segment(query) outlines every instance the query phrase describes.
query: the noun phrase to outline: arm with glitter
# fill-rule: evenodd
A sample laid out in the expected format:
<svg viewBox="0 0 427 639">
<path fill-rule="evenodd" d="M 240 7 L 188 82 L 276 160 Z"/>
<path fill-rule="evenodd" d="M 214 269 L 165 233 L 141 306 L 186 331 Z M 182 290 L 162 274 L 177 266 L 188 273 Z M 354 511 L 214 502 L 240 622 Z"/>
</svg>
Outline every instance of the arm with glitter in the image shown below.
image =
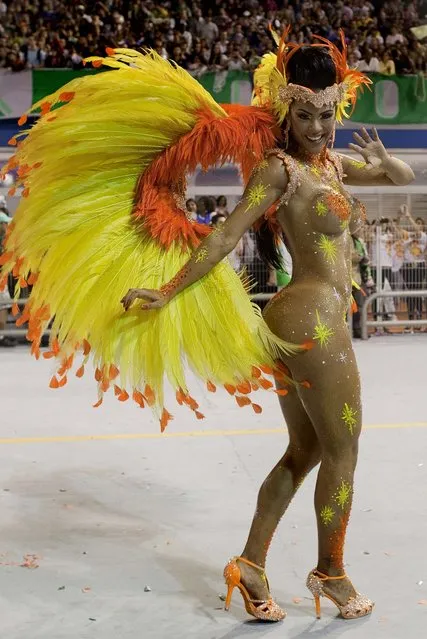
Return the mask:
<svg viewBox="0 0 427 639">
<path fill-rule="evenodd" d="M 277 156 L 272 155 L 255 168 L 242 196 L 232 213 L 221 228 L 216 229 L 205 238 L 194 252 L 188 261 L 175 276 L 158 291 L 146 289 L 131 289 L 121 301 L 126 311 L 130 308 L 134 300 L 139 299 L 150 300 L 142 305 L 142 310 L 149 310 L 155 308 L 160 308 L 182 291 L 204 277 L 209 271 L 232 251 L 246 231 L 280 199 L 287 186 L 287 176 L 281 160 Z"/>
</svg>

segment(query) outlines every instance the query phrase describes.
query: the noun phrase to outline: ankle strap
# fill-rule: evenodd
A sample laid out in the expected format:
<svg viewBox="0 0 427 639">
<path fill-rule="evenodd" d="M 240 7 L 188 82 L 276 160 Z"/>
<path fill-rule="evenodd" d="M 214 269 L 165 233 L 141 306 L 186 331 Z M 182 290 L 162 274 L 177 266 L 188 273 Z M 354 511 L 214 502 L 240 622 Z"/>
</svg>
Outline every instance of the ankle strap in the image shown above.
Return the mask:
<svg viewBox="0 0 427 639">
<path fill-rule="evenodd" d="M 250 561 L 244 557 L 240 556 L 234 558 L 235 561 L 240 561 L 246 564 L 255 568 L 256 568 L 262 572 L 264 572 L 265 569 L 262 567 Z"/>
<path fill-rule="evenodd" d="M 330 576 L 323 573 L 316 569 L 314 571 L 313 569 L 313 574 L 323 581 L 332 580 L 340 580 L 346 578 L 347 576 L 348 575 L 344 574 L 340 576 Z"/>
</svg>

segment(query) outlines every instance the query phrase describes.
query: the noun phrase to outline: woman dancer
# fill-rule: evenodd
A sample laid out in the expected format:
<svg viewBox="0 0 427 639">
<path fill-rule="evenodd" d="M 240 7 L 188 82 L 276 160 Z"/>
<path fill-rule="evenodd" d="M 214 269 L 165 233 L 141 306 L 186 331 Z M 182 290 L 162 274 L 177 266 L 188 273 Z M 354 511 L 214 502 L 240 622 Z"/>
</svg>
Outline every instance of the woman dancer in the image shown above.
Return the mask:
<svg viewBox="0 0 427 639">
<path fill-rule="evenodd" d="M 122 301 L 127 310 L 136 298 L 148 300 L 143 309 L 159 308 L 201 278 L 233 249 L 243 234 L 274 208 L 275 217 L 286 239 L 293 261 L 292 282 L 271 300 L 263 314 L 270 329 L 281 338 L 298 343 L 314 338 L 315 347 L 302 356 L 283 358 L 292 378 L 299 383 L 278 399 L 289 431 L 289 447 L 261 486 L 255 515 L 246 545 L 240 557 L 233 558 L 224 571 L 229 590 L 227 608 L 233 587 L 239 586 L 249 613 L 261 619 L 280 620 L 286 615 L 271 598 L 264 570 L 268 548 L 280 520 L 305 476 L 320 462 L 315 497 L 318 532 L 318 564 L 308 577 L 307 585 L 316 598 L 316 610 L 320 614 L 319 596 L 329 597 L 347 619 L 371 613 L 373 602 L 357 593 L 344 571 L 343 552 L 353 493 L 353 481 L 362 421 L 359 375 L 345 318 L 351 295 L 351 235 L 363 224 L 363 206 L 345 190 L 344 184 L 371 185 L 402 185 L 411 182 L 414 176 L 410 167 L 389 155 L 374 130 L 371 136 L 364 128 L 351 147 L 364 157 L 364 163 L 326 151 L 333 138 L 341 88 L 337 82 L 338 70 L 330 49 L 314 47 L 295 48 L 284 65 L 287 83 L 280 95 L 285 111 L 283 147 L 267 150 L 264 161 L 256 168 L 240 202 L 218 233 L 209 236 L 175 279 L 160 291 L 131 290 Z M 258 231 L 258 242 L 261 254 L 274 267 L 278 262 L 274 235 L 265 224 Z M 201 252 L 207 256 L 204 260 L 197 259 Z"/>
<path fill-rule="evenodd" d="M 336 123 L 355 99 L 357 87 L 368 80 L 346 66 L 346 55 L 324 40 L 321 46 L 303 47 L 285 44 L 285 34 L 278 43 L 278 55 L 267 54 L 255 76 L 255 106 L 219 105 L 189 75 L 150 52 L 145 56 L 130 50 L 107 50 L 108 58 L 91 58 L 93 64 L 114 67 L 114 71 L 75 80 L 39 104 L 41 116 L 4 170 L 17 169 L 24 195 L 7 235 L 0 285 L 12 270 L 22 286 L 32 284 L 31 298 L 17 324 L 27 323 L 33 354 L 38 357 L 41 334 L 52 317 L 50 349 L 44 356 L 59 359 L 60 367 L 49 383 L 54 389 L 65 385 L 77 351 L 83 350 L 84 361 L 75 374 L 81 378 L 91 352 L 95 362 L 99 405 L 111 385 L 119 401 L 134 400 L 141 408 L 148 404 L 158 410 L 163 431 L 172 417 L 163 405 L 163 380 L 166 375 L 175 389 L 177 402 L 204 418 L 187 388 L 182 352 L 212 393 L 222 383 L 240 406 L 250 405 L 257 414 L 262 408 L 250 400 L 252 391 L 273 386 L 265 375 L 273 374 L 290 437 L 289 447 L 261 487 L 255 516 L 243 554 L 231 560 L 224 571 L 228 586 L 227 609 L 234 586 L 239 586 L 248 612 L 259 619 L 278 621 L 286 614 L 271 599 L 263 567 L 274 530 L 305 475 L 321 461 L 316 494 L 319 537 L 319 563 L 306 582 L 315 596 L 318 613 L 320 595 L 331 597 L 345 617 L 363 616 L 373 609 L 370 601 L 357 594 L 343 571 L 343 545 L 350 509 L 361 419 L 360 392 L 357 370 L 344 318 L 351 291 L 351 235 L 363 217 L 362 207 L 344 190 L 343 181 L 358 184 L 406 184 L 414 178 L 410 168 L 387 154 L 374 130 L 372 138 L 364 129 L 353 147 L 366 161 L 359 162 L 327 152 Z M 185 174 L 201 163 L 203 167 L 230 160 L 239 163 L 248 182 L 242 199 L 226 223 L 214 230 L 189 220 L 185 213 Z M 241 281 L 224 258 L 234 247 L 245 231 L 256 223 L 260 251 L 274 269 L 279 266 L 277 236 L 284 234 L 293 260 L 293 280 L 265 308 L 265 321 L 251 304 Z M 144 314 L 133 301 L 143 299 Z"/>
</svg>

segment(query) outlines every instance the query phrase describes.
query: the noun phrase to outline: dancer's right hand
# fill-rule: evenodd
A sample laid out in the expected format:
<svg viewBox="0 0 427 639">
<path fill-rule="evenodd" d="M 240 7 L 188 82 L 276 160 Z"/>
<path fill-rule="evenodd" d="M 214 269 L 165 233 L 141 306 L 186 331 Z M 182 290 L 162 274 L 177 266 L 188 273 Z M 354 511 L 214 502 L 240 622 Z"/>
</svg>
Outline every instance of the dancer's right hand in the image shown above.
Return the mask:
<svg viewBox="0 0 427 639">
<path fill-rule="evenodd" d="M 146 299 L 150 301 L 141 305 L 141 310 L 148 310 L 162 308 L 167 303 L 168 299 L 166 295 L 159 290 L 143 289 L 130 289 L 122 299 L 121 302 L 125 311 L 128 311 L 133 303 L 137 299 Z"/>
</svg>

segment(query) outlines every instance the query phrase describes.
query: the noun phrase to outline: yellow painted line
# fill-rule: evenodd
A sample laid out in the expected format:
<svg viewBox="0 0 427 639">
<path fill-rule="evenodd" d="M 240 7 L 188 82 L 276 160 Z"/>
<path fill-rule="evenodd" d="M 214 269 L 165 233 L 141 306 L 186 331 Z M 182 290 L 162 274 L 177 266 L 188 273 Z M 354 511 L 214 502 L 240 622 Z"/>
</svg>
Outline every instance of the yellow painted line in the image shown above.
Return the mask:
<svg viewBox="0 0 427 639">
<path fill-rule="evenodd" d="M 153 433 L 111 434 L 87 435 L 61 436 L 35 437 L 0 438 L 0 444 L 20 444 L 43 443 L 65 443 L 95 441 L 132 440 L 153 439 L 166 439 L 192 437 L 212 437 L 227 436 L 260 435 L 286 434 L 286 428 L 281 428 L 248 429 L 232 430 L 214 430 L 181 432 Z M 392 429 L 415 428 L 427 428 L 427 422 L 407 422 L 403 423 L 377 424 L 364 425 L 363 429 Z"/>
</svg>

